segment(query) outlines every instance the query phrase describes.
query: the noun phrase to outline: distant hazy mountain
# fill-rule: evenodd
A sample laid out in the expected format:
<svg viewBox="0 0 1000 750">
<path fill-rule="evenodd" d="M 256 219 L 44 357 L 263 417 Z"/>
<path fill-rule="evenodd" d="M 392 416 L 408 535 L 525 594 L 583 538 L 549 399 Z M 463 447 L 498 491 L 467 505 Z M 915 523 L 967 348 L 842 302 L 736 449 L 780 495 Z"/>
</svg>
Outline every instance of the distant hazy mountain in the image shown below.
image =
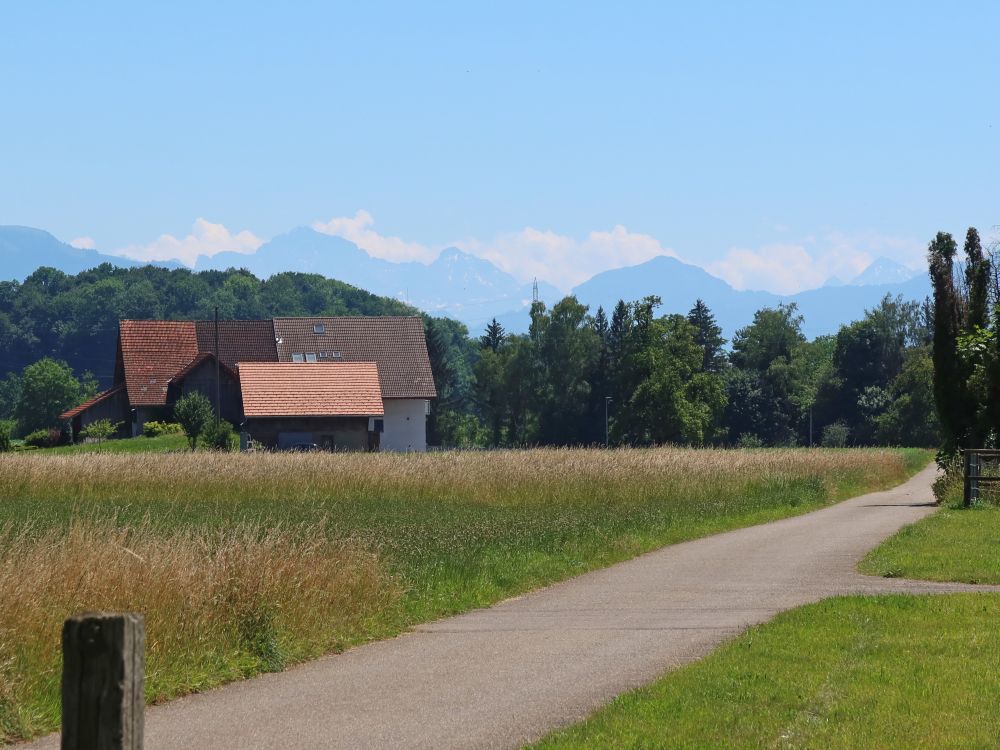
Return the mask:
<svg viewBox="0 0 1000 750">
<path fill-rule="evenodd" d="M 18 226 L 0 226 L 0 280 L 23 280 L 41 266 L 54 267 L 68 274 L 76 274 L 104 263 L 110 263 L 123 267 L 139 266 L 143 263 L 118 257 L 100 254 L 95 250 L 77 248 L 62 242 L 43 230 Z"/>
<path fill-rule="evenodd" d="M 513 334 L 528 331 L 532 284 L 523 284 L 491 263 L 454 248 L 445 249 L 433 263 L 394 263 L 373 257 L 349 241 L 302 227 L 272 239 L 252 255 L 227 252 L 199 259 L 195 270 L 246 268 L 262 279 L 284 271 L 311 272 L 338 279 L 376 294 L 401 299 L 432 314 L 449 316 L 466 324 L 476 336 L 494 316 Z M 657 294 L 663 301 L 662 313 L 686 313 L 697 299 L 703 299 L 715 314 L 727 338 L 751 321 L 758 308 L 796 301 L 804 318 L 804 332 L 810 337 L 836 332 L 841 324 L 857 319 L 888 293 L 919 301 L 930 294 L 929 279 L 887 259 L 877 260 L 848 285 L 833 279 L 821 288 L 786 296 L 757 291 L 738 291 L 701 268 L 664 255 L 639 265 L 606 271 L 575 288 L 575 295 L 594 312 L 602 304 L 609 316 L 618 299 L 630 301 Z M 41 266 L 53 266 L 67 273 L 77 273 L 105 262 L 125 267 L 143 265 L 135 261 L 71 247 L 42 230 L 9 226 L 0 228 L 0 280 L 22 280 Z M 539 297 L 550 306 L 562 296 L 552 285 L 539 282 Z M 178 263 L 156 263 L 176 268 Z"/>
<path fill-rule="evenodd" d="M 905 283 L 919 274 L 907 267 L 888 258 L 880 257 L 873 262 L 869 266 L 850 282 L 853 285 L 858 286 Z"/>
<path fill-rule="evenodd" d="M 783 302 L 796 302 L 804 319 L 803 331 L 809 337 L 833 333 L 844 323 L 860 318 L 866 309 L 872 308 L 887 294 L 901 294 L 905 299 L 922 300 L 931 293 L 929 281 L 924 274 L 898 283 L 828 286 L 786 296 L 757 291 L 739 291 L 700 268 L 667 256 L 660 256 L 640 265 L 603 272 L 572 290 L 579 300 L 594 310 L 601 304 L 609 314 L 618 299 L 635 300 L 654 294 L 662 298 L 664 313 L 687 313 L 696 299 L 703 299 L 714 313 L 727 338 L 731 339 L 735 331 L 751 322 L 754 312 L 764 306 L 773 306 Z"/>
<path fill-rule="evenodd" d="M 367 252 L 345 239 L 320 233 L 308 228 L 299 228 L 270 240 L 253 254 L 225 253 L 199 258 L 194 270 L 245 268 L 263 279 L 284 271 L 317 273 L 349 283 L 377 294 L 404 300 L 432 314 L 449 316 L 466 323 L 474 333 L 494 316 L 523 314 L 525 321 L 532 294 L 532 285 L 521 283 L 489 262 L 454 248 L 445 249 L 435 261 L 429 264 L 414 262 L 395 263 L 370 256 Z M 540 282 L 540 296 L 551 302 L 560 296 L 554 287 Z"/>
</svg>

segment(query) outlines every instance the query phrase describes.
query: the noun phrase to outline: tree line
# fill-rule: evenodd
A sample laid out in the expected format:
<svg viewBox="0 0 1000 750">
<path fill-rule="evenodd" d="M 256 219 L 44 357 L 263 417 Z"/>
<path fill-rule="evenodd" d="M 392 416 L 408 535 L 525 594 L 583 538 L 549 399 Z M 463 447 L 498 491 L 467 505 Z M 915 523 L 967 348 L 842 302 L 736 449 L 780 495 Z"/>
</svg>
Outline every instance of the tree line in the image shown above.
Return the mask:
<svg viewBox="0 0 1000 750">
<path fill-rule="evenodd" d="M 802 332 L 803 319 L 793 304 L 762 309 L 727 343 L 708 305 L 697 299 L 687 315 L 659 314 L 661 300 L 655 296 L 632 302 L 618 301 L 609 318 L 602 307 L 592 314 L 572 296 L 548 308 L 538 301 L 532 306 L 529 333 L 509 336 L 495 319 L 478 339 L 466 401 L 455 408 L 451 434 L 437 436 L 461 444 L 498 446 L 609 444 L 624 445 L 680 444 L 761 446 L 824 445 L 938 445 L 939 429 L 934 407 L 930 305 L 887 296 L 860 320 L 843 326 L 837 334 L 808 341 Z"/>
<path fill-rule="evenodd" d="M 937 445 L 940 431 L 933 406 L 935 362 L 931 355 L 938 301 L 922 304 L 889 298 L 834 335 L 807 340 L 794 304 L 762 309 L 727 342 L 708 307 L 698 299 L 687 315 L 662 314 L 659 297 L 620 302 L 610 311 L 589 309 L 570 296 L 551 306 L 534 302 L 527 334 L 508 334 L 496 320 L 475 337 L 458 321 L 424 315 L 428 349 L 438 393 L 428 424 L 428 441 L 434 445 L 491 447 L 539 445 L 652 445 L 665 442 L 698 445 Z M 194 272 L 150 267 L 122 269 L 107 264 L 74 276 L 43 267 L 22 282 L 0 282 L 0 419 L 16 418 L 20 433 L 52 426 L 59 412 L 111 382 L 118 321 L 123 318 L 208 319 L 218 306 L 221 317 L 247 319 L 290 316 L 419 314 L 406 305 L 315 274 L 285 273 L 261 281 L 244 270 Z M 46 388 L 57 394 L 51 398 L 37 395 Z"/>
</svg>

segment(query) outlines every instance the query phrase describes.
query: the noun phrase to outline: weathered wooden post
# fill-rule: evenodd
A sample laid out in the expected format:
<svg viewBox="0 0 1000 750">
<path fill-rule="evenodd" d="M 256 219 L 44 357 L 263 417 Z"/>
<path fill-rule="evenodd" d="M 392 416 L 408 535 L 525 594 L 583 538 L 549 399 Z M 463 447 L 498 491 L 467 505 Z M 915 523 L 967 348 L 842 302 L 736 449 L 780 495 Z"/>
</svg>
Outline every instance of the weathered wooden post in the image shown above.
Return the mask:
<svg viewBox="0 0 1000 750">
<path fill-rule="evenodd" d="M 144 711 L 144 618 L 137 614 L 101 614 L 91 613 L 69 618 L 63 625 L 62 729 L 61 746 L 63 750 L 140 750 L 143 746 Z"/>
</svg>

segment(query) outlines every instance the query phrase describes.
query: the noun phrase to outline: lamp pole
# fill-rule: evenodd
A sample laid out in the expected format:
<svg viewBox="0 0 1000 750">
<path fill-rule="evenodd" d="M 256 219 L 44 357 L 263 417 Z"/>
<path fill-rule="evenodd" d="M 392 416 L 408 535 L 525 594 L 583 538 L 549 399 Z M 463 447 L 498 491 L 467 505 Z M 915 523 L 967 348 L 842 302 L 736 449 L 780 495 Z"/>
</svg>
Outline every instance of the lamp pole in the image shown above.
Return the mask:
<svg viewBox="0 0 1000 750">
<path fill-rule="evenodd" d="M 609 446 L 609 404 L 612 400 L 612 397 L 608 396 L 605 396 L 605 447 L 608 448 Z"/>
</svg>

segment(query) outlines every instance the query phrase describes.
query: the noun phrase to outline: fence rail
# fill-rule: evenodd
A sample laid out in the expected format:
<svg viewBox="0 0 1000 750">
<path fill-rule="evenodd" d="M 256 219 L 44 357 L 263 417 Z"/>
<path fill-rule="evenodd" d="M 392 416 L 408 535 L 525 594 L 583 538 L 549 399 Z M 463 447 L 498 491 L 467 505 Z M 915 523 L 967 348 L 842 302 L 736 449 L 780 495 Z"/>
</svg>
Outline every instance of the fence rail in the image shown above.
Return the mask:
<svg viewBox="0 0 1000 750">
<path fill-rule="evenodd" d="M 1000 482 L 1000 450 L 992 449 L 968 449 L 963 451 L 964 463 L 964 504 L 967 508 L 980 499 L 980 486 L 986 484 L 992 484 Z"/>
</svg>

